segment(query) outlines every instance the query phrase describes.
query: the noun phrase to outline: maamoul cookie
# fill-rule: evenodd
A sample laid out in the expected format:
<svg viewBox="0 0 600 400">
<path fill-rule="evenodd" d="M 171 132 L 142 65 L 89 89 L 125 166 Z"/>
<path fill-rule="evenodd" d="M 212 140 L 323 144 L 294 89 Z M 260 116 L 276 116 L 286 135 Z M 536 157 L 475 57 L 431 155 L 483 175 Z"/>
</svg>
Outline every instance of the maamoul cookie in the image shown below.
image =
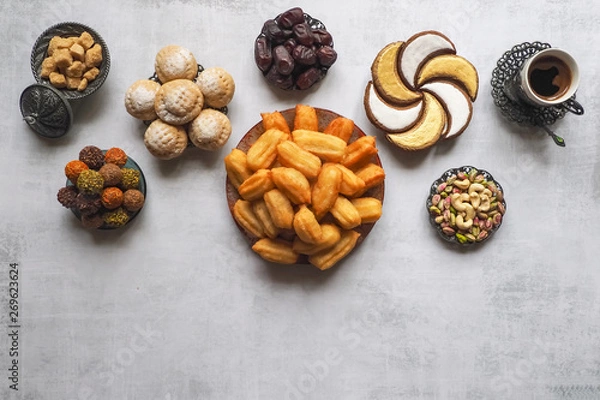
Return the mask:
<svg viewBox="0 0 600 400">
<path fill-rule="evenodd" d="M 175 45 L 169 45 L 159 50 L 155 58 L 155 71 L 159 80 L 164 84 L 165 83 L 177 79 L 187 79 L 191 80 L 196 77 L 198 70 L 196 59 L 190 50 L 181 46 Z"/>
<path fill-rule="evenodd" d="M 157 118 L 154 105 L 156 94 L 161 86 L 159 83 L 148 79 L 143 79 L 135 82 L 128 88 L 125 97 L 125 107 L 128 113 L 134 117 L 143 120 L 153 120 Z"/>
<path fill-rule="evenodd" d="M 218 67 L 213 67 L 207 69 L 200 73 L 196 81 L 204 96 L 205 104 L 210 107 L 217 108 L 221 108 L 226 106 L 230 102 L 234 95 L 235 89 L 235 84 L 233 78 L 225 69 Z"/>
<path fill-rule="evenodd" d="M 174 125 L 182 125 L 187 123 L 197 117 L 203 107 L 203 95 L 201 90 L 193 81 L 185 79 L 176 79 L 166 83 L 161 86 L 156 95 L 155 102 L 155 110 L 158 117 L 165 122 Z"/>
<path fill-rule="evenodd" d="M 145 146 L 152 155 L 160 159 L 167 160 L 172 159 L 180 155 L 185 149 L 188 143 L 188 137 L 185 130 L 182 126 L 173 126 L 158 119 L 150 124 L 145 133 L 144 138 Z"/>
<path fill-rule="evenodd" d="M 367 116 L 374 125 L 386 132 L 389 141 L 406 150 L 420 150 L 431 146 L 441 138 L 448 139 L 460 135 L 467 127 L 470 122 L 473 110 L 472 103 L 476 98 L 479 84 L 477 71 L 469 61 L 457 55 L 454 44 L 444 35 L 435 31 L 424 31 L 413 36 L 405 42 L 395 42 L 389 44 L 379 52 L 371 67 L 372 79 L 367 86 L 364 97 L 364 104 Z"/>
<path fill-rule="evenodd" d="M 222 148 L 231 135 L 232 129 L 229 119 L 225 114 L 213 109 L 204 109 L 189 125 L 187 130 L 190 141 L 197 147 L 206 150 L 213 151 Z"/>
</svg>

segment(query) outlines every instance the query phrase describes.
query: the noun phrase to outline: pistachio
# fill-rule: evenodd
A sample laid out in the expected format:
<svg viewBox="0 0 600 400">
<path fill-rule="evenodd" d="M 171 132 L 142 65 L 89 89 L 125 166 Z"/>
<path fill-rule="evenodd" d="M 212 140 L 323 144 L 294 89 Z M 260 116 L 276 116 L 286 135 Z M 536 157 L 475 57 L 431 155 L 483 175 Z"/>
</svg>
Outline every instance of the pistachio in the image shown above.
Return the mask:
<svg viewBox="0 0 600 400">
<path fill-rule="evenodd" d="M 485 229 L 487 230 L 491 230 L 493 226 L 493 223 L 491 218 L 485 221 Z"/>
<path fill-rule="evenodd" d="M 447 185 L 444 190 L 447 193 L 451 193 L 454 189 L 455 188 L 451 185 Z"/>
<path fill-rule="evenodd" d="M 477 240 L 476 236 L 470 233 L 468 233 L 464 235 L 469 242 L 475 242 Z"/>
<path fill-rule="evenodd" d="M 468 176 L 470 181 L 473 182 L 475 181 L 475 177 L 478 175 L 478 171 L 476 169 L 472 169 L 469 173 Z"/>
<path fill-rule="evenodd" d="M 450 225 L 453 227 L 457 226 L 456 225 L 456 215 L 454 214 L 450 214 Z"/>
<path fill-rule="evenodd" d="M 484 230 L 485 231 L 481 231 L 477 237 L 477 241 L 481 241 L 487 238 L 488 236 L 488 232 Z"/>
<path fill-rule="evenodd" d="M 502 219 L 502 214 L 497 213 L 499 214 L 495 214 L 492 219 L 494 226 L 498 226 L 501 223 Z"/>
<path fill-rule="evenodd" d="M 435 206 L 430 206 L 432 207 L 429 207 L 430 212 L 435 215 L 439 215 L 441 214 L 441 210 Z"/>
<path fill-rule="evenodd" d="M 448 193 L 446 193 L 445 191 L 441 193 L 441 197 L 445 199 L 448 195 Z"/>
<path fill-rule="evenodd" d="M 468 179 L 468 175 L 462 171 L 457 174 L 457 178 L 461 180 Z"/>
<path fill-rule="evenodd" d="M 431 204 L 437 204 L 441 199 L 441 195 L 439 194 L 435 194 L 432 198 L 431 202 L 433 203 Z"/>
<path fill-rule="evenodd" d="M 440 223 L 444 222 L 444 217 L 440 215 L 435 218 L 435 222 L 438 224 L 442 224 Z"/>
<path fill-rule="evenodd" d="M 447 180 L 446 183 L 451 185 L 452 184 L 456 181 L 457 177 L 456 174 L 452 174 Z"/>
<path fill-rule="evenodd" d="M 481 231 L 479 227 L 480 226 L 473 226 L 471 230 L 471 232 L 474 236 L 478 236 Z"/>
<path fill-rule="evenodd" d="M 499 204 L 498 202 L 498 208 L 497 206 L 498 211 L 502 214 L 505 214 L 505 208 L 504 204 L 500 202 Z"/>
<path fill-rule="evenodd" d="M 459 243 L 463 244 L 467 242 L 468 240 L 466 236 L 460 233 L 456 233 L 456 237 L 459 242 Z"/>
<path fill-rule="evenodd" d="M 442 184 L 438 185 L 437 189 L 438 193 L 440 193 L 444 191 L 447 185 L 446 183 L 440 183 Z"/>
<path fill-rule="evenodd" d="M 450 227 L 445 227 L 443 228 L 442 229 L 443 233 L 449 236 L 451 236 L 455 234 L 456 233 L 454 229 Z"/>
<path fill-rule="evenodd" d="M 504 198 L 503 192 L 499 190 L 497 190 L 496 193 L 497 200 L 500 202 L 502 202 Z"/>
<path fill-rule="evenodd" d="M 448 222 L 449 221 L 451 220 L 451 215 L 452 215 L 450 210 L 446 209 L 445 211 L 444 209 L 443 215 L 444 221 Z"/>
<path fill-rule="evenodd" d="M 474 182 L 476 183 L 480 183 L 484 182 L 485 179 L 483 175 L 481 174 L 479 174 L 475 177 Z"/>
<path fill-rule="evenodd" d="M 437 203 L 437 207 L 441 210 L 444 209 L 444 200 L 441 199 L 441 197 L 440 195 L 440 199 Z"/>
</svg>

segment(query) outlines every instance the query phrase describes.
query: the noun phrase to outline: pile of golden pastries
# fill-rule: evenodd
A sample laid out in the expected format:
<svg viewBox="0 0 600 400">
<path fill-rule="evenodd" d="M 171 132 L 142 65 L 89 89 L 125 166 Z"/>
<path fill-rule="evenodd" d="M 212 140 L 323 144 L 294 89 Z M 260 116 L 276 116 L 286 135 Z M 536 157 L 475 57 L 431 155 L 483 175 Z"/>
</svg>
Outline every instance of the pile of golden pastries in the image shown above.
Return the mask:
<svg viewBox="0 0 600 400">
<path fill-rule="evenodd" d="M 369 190 L 378 187 L 382 189 L 385 174 L 383 168 L 375 161 L 377 150 L 374 136 L 361 136 L 349 143 L 355 128 L 352 120 L 342 117 L 335 118 L 320 132 L 316 109 L 306 105 L 296 105 L 292 128 L 280 112 L 261 113 L 264 132 L 244 152 L 237 147 L 224 159 L 229 183 L 236 189 L 235 198 L 228 198 L 234 219 L 253 243 L 252 249 L 267 261 L 285 264 L 296 264 L 303 257 L 307 257 L 307 261 L 322 270 L 330 268 L 352 251 L 361 235 L 361 226 L 371 224 L 380 218 L 382 211 L 382 199 L 369 196 Z"/>
</svg>

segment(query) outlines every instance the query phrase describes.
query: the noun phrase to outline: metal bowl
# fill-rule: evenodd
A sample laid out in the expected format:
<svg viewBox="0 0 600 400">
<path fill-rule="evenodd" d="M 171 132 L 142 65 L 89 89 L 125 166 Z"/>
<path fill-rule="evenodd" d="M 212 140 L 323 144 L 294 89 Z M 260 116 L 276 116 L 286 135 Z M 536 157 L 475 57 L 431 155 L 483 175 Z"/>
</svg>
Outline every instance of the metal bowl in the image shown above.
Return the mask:
<svg viewBox="0 0 600 400">
<path fill-rule="evenodd" d="M 41 77 L 41 68 L 42 62 L 47 56 L 48 46 L 51 39 L 55 36 L 67 37 L 78 36 L 86 30 L 93 37 L 94 41 L 102 46 L 102 53 L 103 59 L 99 67 L 100 73 L 94 80 L 90 82 L 85 90 L 81 91 L 66 89 L 56 89 L 68 100 L 77 100 L 88 96 L 93 93 L 101 87 L 106 79 L 110 68 L 110 57 L 107 45 L 99 34 L 93 29 L 83 24 L 72 22 L 64 22 L 52 26 L 45 30 L 37 39 L 33 47 L 31 55 L 31 66 L 33 74 L 37 82 L 44 84 L 51 85 L 48 79 Z"/>
<path fill-rule="evenodd" d="M 430 189 L 426 202 L 426 209 L 431 224 L 443 239 L 450 243 L 462 246 L 470 246 L 479 244 L 488 240 L 500 227 L 504 218 L 504 214 L 506 209 L 506 203 L 504 197 L 496 203 L 500 206 L 495 210 L 501 210 L 502 212 L 498 211 L 502 216 L 497 224 L 494 224 L 491 228 L 486 230 L 487 232 L 486 236 L 480 239 L 476 235 L 476 240 L 467 240 L 464 232 L 457 231 L 461 236 L 444 232 L 443 227 L 434 220 L 439 214 L 431 208 L 437 206 L 432 200 L 436 194 L 442 193 L 439 189 L 440 185 L 448 181 L 451 177 L 456 176 L 460 173 L 464 173 L 468 176 L 477 176 L 482 175 L 484 182 L 489 182 L 494 184 L 500 192 L 504 195 L 504 191 L 502 187 L 493 177 L 489 172 L 472 166 L 463 166 L 461 167 L 448 169 L 437 179 L 432 183 Z"/>
</svg>

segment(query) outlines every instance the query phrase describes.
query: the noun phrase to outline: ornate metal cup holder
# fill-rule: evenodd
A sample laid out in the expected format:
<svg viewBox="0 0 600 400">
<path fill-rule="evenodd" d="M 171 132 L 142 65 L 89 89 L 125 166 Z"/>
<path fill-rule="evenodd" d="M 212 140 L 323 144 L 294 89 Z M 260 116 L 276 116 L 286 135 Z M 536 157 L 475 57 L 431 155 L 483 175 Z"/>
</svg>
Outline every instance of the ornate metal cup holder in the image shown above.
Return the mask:
<svg viewBox="0 0 600 400">
<path fill-rule="evenodd" d="M 528 125 L 542 128 L 554 141 L 557 145 L 564 147 L 566 142 L 547 127 L 564 117 L 569 112 L 579 116 L 584 113 L 583 107 L 575 100 L 575 94 L 568 100 L 560 104 L 547 107 L 533 106 L 526 103 L 513 101 L 505 93 L 505 83 L 515 75 L 527 59 L 540 51 L 551 47 L 549 43 L 533 42 L 534 43 L 525 42 L 514 46 L 511 50 L 506 51 L 497 62 L 497 67 L 493 70 L 491 83 L 494 102 L 504 116 L 511 121 L 521 125 Z"/>
</svg>

